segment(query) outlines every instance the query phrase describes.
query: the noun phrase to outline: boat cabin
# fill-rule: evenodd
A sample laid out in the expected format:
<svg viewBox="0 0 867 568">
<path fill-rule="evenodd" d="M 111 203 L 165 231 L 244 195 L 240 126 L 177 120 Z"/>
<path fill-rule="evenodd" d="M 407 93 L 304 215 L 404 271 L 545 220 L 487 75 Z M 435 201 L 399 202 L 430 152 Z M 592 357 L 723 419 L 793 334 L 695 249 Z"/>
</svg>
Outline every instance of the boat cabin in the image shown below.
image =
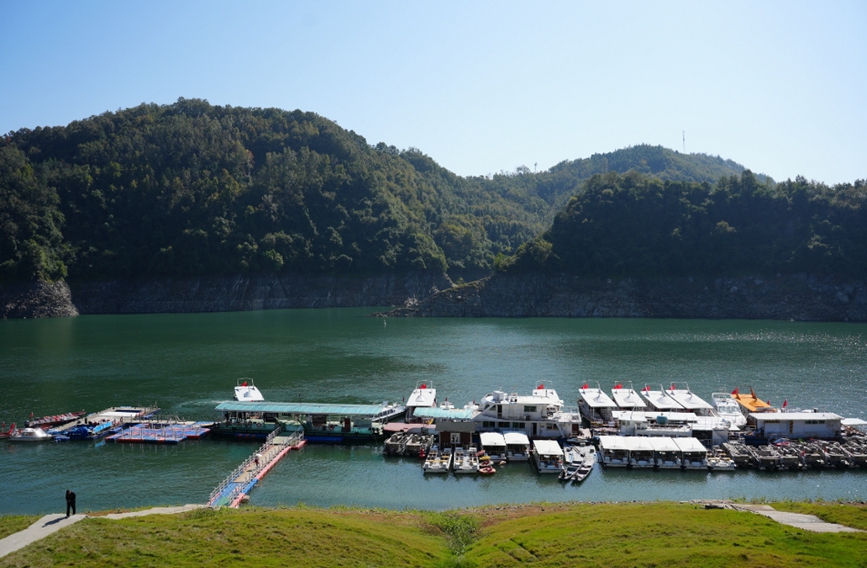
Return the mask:
<svg viewBox="0 0 867 568">
<path fill-rule="evenodd" d="M 641 436 L 625 437 L 629 451 L 629 466 L 633 468 L 652 468 L 655 466 L 654 457 L 654 447 L 650 438 Z"/>
<path fill-rule="evenodd" d="M 605 467 L 627 467 L 629 464 L 629 448 L 626 437 L 622 436 L 616 436 L 606 435 L 599 437 L 599 452 L 601 456 L 600 463 Z"/>
<path fill-rule="evenodd" d="M 674 438 L 673 441 L 681 451 L 682 465 L 683 469 L 707 469 L 707 456 L 708 450 L 702 443 L 695 438 Z"/>
<path fill-rule="evenodd" d="M 606 394 L 599 387 L 593 388 L 585 384 L 579 390 L 578 405 L 581 413 L 588 421 L 592 425 L 613 425 L 613 420 L 612 411 L 618 408 L 618 405 Z"/>
<path fill-rule="evenodd" d="M 748 418 L 756 423 L 756 435 L 765 438 L 822 438 L 827 439 L 840 437 L 842 429 L 842 417 L 834 413 L 816 412 L 781 412 L 769 413 L 762 412 L 750 414 Z"/>
<path fill-rule="evenodd" d="M 562 448 L 557 441 L 550 440 L 533 440 L 533 456 L 537 469 L 539 473 L 555 473 L 559 474 L 563 469 L 564 453 Z"/>
<path fill-rule="evenodd" d="M 640 391 L 652 410 L 659 412 L 677 412 L 684 411 L 684 407 L 676 400 L 667 394 L 660 384 L 660 390 L 653 390 L 647 385 Z"/>
<path fill-rule="evenodd" d="M 613 399 L 620 410 L 634 410 L 643 411 L 647 409 L 647 405 L 638 392 L 633 389 L 631 383 L 628 388 L 624 388 L 621 383 L 617 383 L 612 390 Z"/>
<path fill-rule="evenodd" d="M 503 434 L 496 432 L 482 432 L 479 434 L 482 448 L 491 459 L 497 461 L 507 459 L 507 446 L 505 437 Z"/>
<path fill-rule="evenodd" d="M 579 413 L 564 409 L 564 404 L 555 391 L 540 385 L 529 396 L 495 391 L 484 396 L 478 406 L 478 413 L 473 419 L 479 423 L 478 431 L 523 431 L 527 436 L 535 438 L 567 438 L 580 433 L 581 419 Z"/>
<path fill-rule="evenodd" d="M 650 439 L 654 452 L 654 462 L 657 469 L 681 469 L 681 450 L 674 441 L 674 439 L 669 437 L 655 437 Z"/>
<path fill-rule="evenodd" d="M 530 453 L 530 441 L 524 432 L 516 432 L 508 431 L 503 433 L 504 439 L 506 443 L 507 461 L 528 461 Z"/>
<path fill-rule="evenodd" d="M 406 412 L 406 422 L 419 422 L 423 420 L 415 415 L 418 409 L 427 409 L 437 407 L 436 390 L 431 384 L 424 382 L 420 382 L 412 392 L 405 404 Z"/>
</svg>

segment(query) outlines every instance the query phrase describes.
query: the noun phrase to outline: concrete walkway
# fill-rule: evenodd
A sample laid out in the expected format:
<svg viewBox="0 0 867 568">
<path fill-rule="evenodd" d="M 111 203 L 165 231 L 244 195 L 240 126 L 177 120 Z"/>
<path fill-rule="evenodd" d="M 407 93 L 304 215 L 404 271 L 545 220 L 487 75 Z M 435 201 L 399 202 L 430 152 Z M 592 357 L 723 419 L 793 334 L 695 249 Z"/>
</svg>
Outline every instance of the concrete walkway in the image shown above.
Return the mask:
<svg viewBox="0 0 867 568">
<path fill-rule="evenodd" d="M 26 529 L 8 536 L 0 541 L 0 558 L 18 550 L 59 530 L 88 517 L 87 515 L 81 514 L 74 515 L 68 518 L 62 514 L 50 514 L 43 517 Z M 139 511 L 105 515 L 92 518 L 99 518 L 118 519 L 155 514 L 174 514 L 193 510 L 204 507 L 205 505 L 194 504 L 175 507 L 160 507 Z"/>
<path fill-rule="evenodd" d="M 813 515 L 795 513 L 779 511 L 768 505 L 738 504 L 732 504 L 731 507 L 735 510 L 751 512 L 765 516 L 777 522 L 812 532 L 823 533 L 854 532 L 865 532 L 858 529 L 823 521 L 819 518 Z"/>
</svg>

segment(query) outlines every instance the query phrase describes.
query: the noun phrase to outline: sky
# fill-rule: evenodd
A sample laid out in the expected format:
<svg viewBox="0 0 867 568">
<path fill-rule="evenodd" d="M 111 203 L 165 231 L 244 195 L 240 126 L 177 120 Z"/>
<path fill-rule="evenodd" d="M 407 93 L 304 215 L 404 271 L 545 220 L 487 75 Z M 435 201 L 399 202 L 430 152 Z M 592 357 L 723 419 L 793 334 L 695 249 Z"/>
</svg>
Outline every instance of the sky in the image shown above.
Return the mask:
<svg viewBox="0 0 867 568">
<path fill-rule="evenodd" d="M 0 134 L 40 126 L 55 126 L 144 103 L 171 104 L 181 97 L 240 107 L 268 107 L 315 112 L 364 137 L 368 143 L 418 148 L 444 167 L 462 176 L 511 172 L 520 166 L 542 171 L 558 163 L 641 144 L 661 145 L 675 150 L 721 156 L 779 181 L 800 176 L 832 185 L 867 177 L 867 2 L 736 1 L 716 2 L 643 1 L 639 2 L 418 1 L 332 0 L 325 2 L 194 0 L 106 1 L 0 0 Z"/>
</svg>

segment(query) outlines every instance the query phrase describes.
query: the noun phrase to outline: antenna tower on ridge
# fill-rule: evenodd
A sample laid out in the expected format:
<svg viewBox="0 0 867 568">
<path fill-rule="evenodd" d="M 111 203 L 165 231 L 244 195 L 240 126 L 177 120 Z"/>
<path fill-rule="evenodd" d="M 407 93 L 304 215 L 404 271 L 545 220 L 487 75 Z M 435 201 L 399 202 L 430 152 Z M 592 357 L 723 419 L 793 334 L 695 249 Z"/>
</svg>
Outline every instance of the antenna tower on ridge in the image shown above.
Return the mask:
<svg viewBox="0 0 867 568">
<path fill-rule="evenodd" d="M 685 150 L 685 131 L 681 131 L 683 132 L 683 150 L 684 154 L 686 153 Z"/>
</svg>

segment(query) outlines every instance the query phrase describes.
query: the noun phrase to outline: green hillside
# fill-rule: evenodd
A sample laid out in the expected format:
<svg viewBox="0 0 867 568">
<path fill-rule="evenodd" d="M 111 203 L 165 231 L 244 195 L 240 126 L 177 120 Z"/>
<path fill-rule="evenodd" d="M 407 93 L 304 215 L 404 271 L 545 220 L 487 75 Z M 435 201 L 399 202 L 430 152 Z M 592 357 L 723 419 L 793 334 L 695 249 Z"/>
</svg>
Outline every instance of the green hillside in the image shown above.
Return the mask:
<svg viewBox="0 0 867 568">
<path fill-rule="evenodd" d="M 376 274 L 417 270 L 447 270 L 452 277 L 474 278 L 491 272 L 495 258 L 508 256 L 545 230 L 570 197 L 583 191 L 583 182 L 598 172 L 633 170 L 680 181 L 709 182 L 744 171 L 738 164 L 702 155 L 684 155 L 660 147 L 638 146 L 560 164 L 548 171 L 535 173 L 522 166 L 512 173 L 466 178 L 453 174 L 417 149 L 400 150 L 382 143 L 371 145 L 361 136 L 311 112 L 213 106 L 205 101 L 180 99 L 172 105 L 146 104 L 77 121 L 66 126 L 18 130 L 0 139 L 0 280 L 67 279 L 150 278 L 289 271 L 304 274 Z"/>
</svg>

